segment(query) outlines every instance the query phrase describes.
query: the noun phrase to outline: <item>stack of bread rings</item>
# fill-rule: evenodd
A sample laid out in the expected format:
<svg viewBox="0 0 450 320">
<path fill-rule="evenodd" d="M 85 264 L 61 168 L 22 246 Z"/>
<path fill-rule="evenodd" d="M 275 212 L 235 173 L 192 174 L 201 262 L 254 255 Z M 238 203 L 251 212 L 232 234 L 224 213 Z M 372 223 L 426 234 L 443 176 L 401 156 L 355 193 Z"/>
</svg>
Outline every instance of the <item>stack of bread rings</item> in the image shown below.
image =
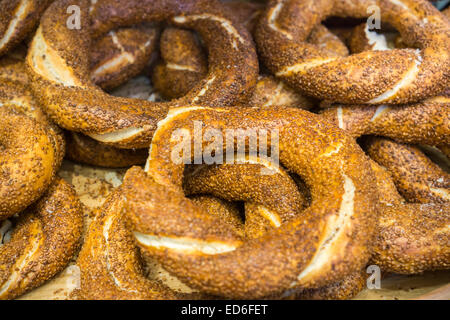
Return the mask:
<svg viewBox="0 0 450 320">
<path fill-rule="evenodd" d="M 368 266 L 377 266 L 383 274 L 409 275 L 450 269 L 450 9 L 426 0 L 273 0 L 263 1 L 211 0 L 0 0 L 0 299 L 15 299 L 57 277 L 70 263 L 80 268 L 79 286 L 70 293 L 69 299 L 352 299 L 366 287 Z M 95 167 L 127 169 L 122 183 L 111 192 L 90 222 L 84 217 L 82 205 L 73 186 L 57 175 L 63 163 L 68 161 Z M 184 291 L 148 276 L 149 260 L 181 282 Z"/>
</svg>

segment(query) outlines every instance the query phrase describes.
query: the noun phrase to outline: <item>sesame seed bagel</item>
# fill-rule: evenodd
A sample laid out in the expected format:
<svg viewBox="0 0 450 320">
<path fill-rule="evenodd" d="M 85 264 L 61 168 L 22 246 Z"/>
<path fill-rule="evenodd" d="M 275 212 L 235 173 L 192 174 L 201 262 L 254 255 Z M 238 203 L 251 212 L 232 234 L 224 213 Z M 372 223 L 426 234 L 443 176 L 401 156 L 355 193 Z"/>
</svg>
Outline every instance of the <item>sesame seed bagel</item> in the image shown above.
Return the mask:
<svg viewBox="0 0 450 320">
<path fill-rule="evenodd" d="M 433 162 L 417 147 L 398 143 L 389 139 L 379 138 L 372 138 L 368 143 L 367 148 L 367 152 L 371 158 L 390 172 L 397 188 L 401 195 L 409 202 L 416 202 L 425 203 L 429 202 L 436 203 L 443 203 L 450 202 L 450 175 Z"/>
<path fill-rule="evenodd" d="M 28 36 L 38 24 L 41 15 L 47 7 L 53 0 L 1 0 L 0 5 L 0 56 L 10 51 Z"/>
<path fill-rule="evenodd" d="M 308 0 L 304 1 L 284 0 L 271 0 L 259 23 L 256 34 L 256 40 L 261 58 L 273 74 L 299 90 L 318 99 L 344 103 L 381 104 L 385 103 L 398 104 L 415 102 L 438 95 L 448 86 L 450 65 L 450 25 L 448 19 L 428 2 L 423 0 L 354 0 L 350 1 Z M 316 45 L 307 44 L 306 40 L 314 26 L 330 16 L 365 18 L 369 16 L 367 8 L 376 4 L 380 9 L 381 19 L 393 25 L 408 42 L 414 42 L 419 49 L 400 49 L 389 51 L 367 51 L 345 57 L 333 57 Z"/>
<path fill-rule="evenodd" d="M 368 160 L 354 139 L 316 115 L 299 109 L 281 108 L 220 108 L 193 107 L 173 109 L 167 118 L 161 122 L 153 138 L 146 173 L 136 166 L 128 171 L 122 187 L 126 201 L 126 212 L 135 237 L 143 252 L 157 259 L 165 268 L 191 287 L 210 294 L 236 298 L 253 298 L 279 294 L 291 288 L 315 288 L 327 285 L 360 270 L 368 262 L 376 218 L 376 195 L 371 191 L 375 187 Z M 302 214 L 259 238 L 248 241 L 243 244 L 230 239 L 231 230 L 203 211 L 184 196 L 182 185 L 184 165 L 171 162 L 171 154 L 175 141 L 169 139 L 174 132 L 192 132 L 193 120 L 202 121 L 204 130 L 213 129 L 223 132 L 227 129 L 263 128 L 271 132 L 279 132 L 279 152 L 281 164 L 302 177 L 311 190 L 311 205 Z M 212 230 L 223 230 L 217 234 L 211 234 Z"/>
<path fill-rule="evenodd" d="M 372 166 L 377 182 L 380 198 L 380 217 L 378 223 L 378 229 L 371 263 L 378 265 L 383 272 L 392 272 L 404 274 L 414 274 L 429 270 L 450 269 L 450 249 L 448 242 L 450 235 L 450 203 L 406 203 L 397 191 L 390 175 L 384 168 L 372 161 Z"/>
<path fill-rule="evenodd" d="M 55 152 L 54 141 L 44 126 L 24 114 L 4 106 L 0 108 L 0 147 L 2 150 L 0 158 L 0 220 L 7 218 L 21 211 L 41 196 L 51 183 L 58 168 L 59 155 Z"/>
<path fill-rule="evenodd" d="M 232 103 L 255 85 L 258 68 L 255 49 L 249 34 L 244 27 L 230 19 L 221 15 L 221 5 L 213 0 L 207 1 L 129 1 L 125 2 L 114 0 L 101 2 L 96 8 L 92 18 L 88 19 L 89 4 L 87 0 L 57 0 L 50 6 L 41 19 L 41 23 L 31 44 L 27 59 L 28 71 L 32 78 L 32 88 L 49 115 L 60 126 L 69 130 L 86 134 L 99 141 L 123 148 L 139 148 L 148 147 L 158 121 L 164 118 L 170 108 L 195 103 L 214 105 L 224 105 Z M 114 28 L 126 25 L 154 21 L 164 21 L 195 30 L 199 33 L 209 50 L 209 74 L 182 99 L 164 103 L 155 103 L 133 99 L 111 97 L 96 87 L 88 77 L 89 58 L 88 51 L 91 35 L 102 34 Z M 75 4 L 80 6 L 82 24 L 81 29 L 69 30 L 66 25 L 66 7 Z"/>
<path fill-rule="evenodd" d="M 12 299 L 21 295 L 28 291 L 41 285 L 62 270 L 70 261 L 77 250 L 81 236 L 83 221 L 81 205 L 73 189 L 69 184 L 58 178 L 53 183 L 44 196 L 34 204 L 21 213 L 14 228 L 8 231 L 7 239 L 0 237 L 0 299 Z M 6 222 L 11 229 L 12 223 L 6 219 L 3 224 L 5 230 Z"/>
</svg>

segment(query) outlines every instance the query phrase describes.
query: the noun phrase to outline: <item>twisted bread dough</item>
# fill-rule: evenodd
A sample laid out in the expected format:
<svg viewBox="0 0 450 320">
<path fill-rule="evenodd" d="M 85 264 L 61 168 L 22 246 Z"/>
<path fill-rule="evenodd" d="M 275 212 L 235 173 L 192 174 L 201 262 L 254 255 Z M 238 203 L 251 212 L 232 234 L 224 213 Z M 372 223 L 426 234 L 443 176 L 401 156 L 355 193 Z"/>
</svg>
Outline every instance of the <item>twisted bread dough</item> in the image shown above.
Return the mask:
<svg viewBox="0 0 450 320">
<path fill-rule="evenodd" d="M 258 26 L 256 37 L 259 51 L 265 64 L 276 76 L 305 93 L 320 99 L 343 103 L 357 103 L 374 104 L 391 103 L 398 104 L 418 101 L 438 95 L 448 86 L 450 65 L 450 25 L 447 19 L 425 0 L 355 0 L 349 1 L 309 0 L 300 2 L 292 0 L 271 0 Z M 318 46 L 308 44 L 306 40 L 313 27 L 329 16 L 351 17 L 368 17 L 368 8 L 376 4 L 381 10 L 381 18 L 394 26 L 409 43 L 415 43 L 419 50 L 406 49 L 389 51 L 369 51 L 341 58 L 332 57 Z M 281 55 L 279 48 L 283 48 Z"/>
<path fill-rule="evenodd" d="M 53 183 L 46 193 L 39 201 L 28 208 L 21 214 L 13 231 L 7 242 L 0 236 L 0 299 L 12 299 L 28 291 L 41 285 L 46 281 L 50 279 L 63 269 L 73 257 L 78 247 L 81 236 L 83 221 L 81 205 L 74 191 L 69 184 L 58 178 Z"/>
</svg>

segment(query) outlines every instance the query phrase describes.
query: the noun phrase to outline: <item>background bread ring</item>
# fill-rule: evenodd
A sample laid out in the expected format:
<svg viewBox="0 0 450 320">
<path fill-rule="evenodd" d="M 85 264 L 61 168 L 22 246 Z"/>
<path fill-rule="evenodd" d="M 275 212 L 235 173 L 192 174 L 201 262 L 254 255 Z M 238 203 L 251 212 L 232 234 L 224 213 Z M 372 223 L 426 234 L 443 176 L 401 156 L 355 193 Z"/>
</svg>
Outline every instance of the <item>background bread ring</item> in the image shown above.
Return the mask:
<svg viewBox="0 0 450 320">
<path fill-rule="evenodd" d="M 44 196 L 34 204 L 21 213 L 16 226 L 13 231 L 9 242 L 4 243 L 0 241 L 0 299 L 13 299 L 34 288 L 38 287 L 61 271 L 70 262 L 78 248 L 82 230 L 83 220 L 81 205 L 74 191 L 69 184 L 58 178 L 53 183 Z"/>
<path fill-rule="evenodd" d="M 187 30 L 175 28 L 166 28 L 161 35 L 160 44 L 160 48 L 162 61 L 156 65 L 153 71 L 152 76 L 153 83 L 157 91 L 166 99 L 180 98 L 190 90 L 202 79 L 206 76 L 208 68 L 207 57 L 199 45 L 198 40 L 193 32 Z"/>
<path fill-rule="evenodd" d="M 378 230 L 374 248 L 374 252 L 371 263 L 378 265 L 383 272 L 392 272 L 406 274 L 420 273 L 426 270 L 441 270 L 450 268 L 450 250 L 448 245 L 450 218 L 450 208 L 448 203 L 428 203 L 424 204 L 412 203 L 405 203 L 403 199 L 398 193 L 390 175 L 387 171 L 372 161 L 373 170 L 377 181 L 380 199 L 380 218 L 378 224 Z"/>
<path fill-rule="evenodd" d="M 6 107 L 0 107 L 0 138 L 2 149 L 1 157 L 0 210 L 0 221 L 21 211 L 41 196 L 51 183 L 57 170 L 58 156 L 55 151 L 52 139 L 47 131 L 41 124 L 25 115 L 17 113 Z"/>
<path fill-rule="evenodd" d="M 113 1 L 102 3 L 94 10 L 101 13 L 92 19 L 93 29 L 88 27 L 89 19 L 83 19 L 81 30 L 69 30 L 66 26 L 65 10 L 69 4 L 76 4 L 80 6 L 82 13 L 90 10 L 87 1 L 58 0 L 51 5 L 44 15 L 30 48 L 27 60 L 30 73 L 33 79 L 32 84 L 35 93 L 52 119 L 68 130 L 82 132 L 102 142 L 125 148 L 147 147 L 158 121 L 164 118 L 170 108 L 174 106 L 214 102 L 215 106 L 229 104 L 254 86 L 258 69 L 255 49 L 247 32 L 242 26 L 221 15 L 221 5 L 212 1 L 196 1 L 189 5 L 183 3 L 182 9 L 179 1 L 153 1 L 147 5 L 143 1 L 120 3 L 124 10 L 114 10 Z M 87 51 L 90 34 L 100 34 L 112 28 L 127 24 L 156 20 L 170 20 L 178 25 L 193 28 L 199 32 L 206 44 L 214 42 L 209 51 L 209 62 L 211 73 L 183 99 L 162 104 L 111 97 L 94 86 L 87 77 L 88 59 Z M 225 63 L 231 68 L 224 68 Z M 102 8 L 103 3 L 107 8 Z"/>
<path fill-rule="evenodd" d="M 364 103 L 372 104 L 393 103 L 397 104 L 415 102 L 438 95 L 447 87 L 450 61 L 450 25 L 447 19 L 425 0 L 410 0 L 394 1 L 390 0 L 362 1 L 357 0 L 349 1 L 308 0 L 300 2 L 285 0 L 271 0 L 260 22 L 256 34 L 259 52 L 265 65 L 276 75 L 304 93 L 322 100 L 328 100 L 343 103 Z M 421 50 L 402 49 L 388 52 L 384 51 L 366 52 L 344 58 L 332 57 L 318 47 L 307 44 L 306 40 L 312 28 L 328 16 L 348 16 L 364 18 L 368 16 L 367 9 L 371 5 L 379 5 L 382 21 L 387 21 L 397 28 L 405 39 L 412 39 Z M 283 55 L 279 53 L 279 47 L 284 48 Z"/>
<path fill-rule="evenodd" d="M 419 148 L 410 145 L 400 144 L 389 139 L 377 138 L 372 138 L 367 144 L 367 151 L 370 157 L 390 172 L 397 188 L 404 198 L 409 202 L 419 202 L 423 203 L 427 202 L 440 203 L 450 202 L 450 175 L 443 170 L 436 164 L 431 161 Z"/>
<path fill-rule="evenodd" d="M 41 14 L 52 1 L 53 0 L 2 0 L 0 3 L 0 52 L 0 56 L 8 52 L 28 36 L 31 31 L 38 25 Z"/>
<path fill-rule="evenodd" d="M 124 83 L 140 73 L 149 62 L 152 55 L 154 53 L 158 37 L 158 30 L 154 27 L 143 25 L 130 28 L 120 28 L 110 32 L 99 40 L 92 46 L 90 67 L 91 71 L 91 78 L 97 85 L 106 90 L 114 88 Z"/>
<path fill-rule="evenodd" d="M 400 142 L 416 144 L 441 145 L 446 145 L 450 143 L 450 120 L 449 97 L 436 97 L 416 104 L 400 106 L 338 106 L 323 110 L 321 114 L 336 125 L 350 134 L 355 137 L 368 134 L 388 137 Z"/>
</svg>

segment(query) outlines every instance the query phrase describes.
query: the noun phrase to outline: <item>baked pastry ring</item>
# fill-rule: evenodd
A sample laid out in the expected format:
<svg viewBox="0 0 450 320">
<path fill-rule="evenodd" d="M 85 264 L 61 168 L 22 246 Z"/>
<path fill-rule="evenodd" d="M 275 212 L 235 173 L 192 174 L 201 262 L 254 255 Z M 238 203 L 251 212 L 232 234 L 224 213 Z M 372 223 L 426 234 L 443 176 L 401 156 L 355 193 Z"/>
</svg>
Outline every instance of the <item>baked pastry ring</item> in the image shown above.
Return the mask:
<svg viewBox="0 0 450 320">
<path fill-rule="evenodd" d="M 244 94 L 254 86 L 258 70 L 258 64 L 254 47 L 249 34 L 244 28 L 221 14 L 221 5 L 213 1 L 192 1 L 180 3 L 179 1 L 129 1 L 125 4 L 114 0 L 102 2 L 96 6 L 97 16 L 93 13 L 93 19 L 82 19 L 82 26 L 80 30 L 69 30 L 66 26 L 66 16 L 65 11 L 68 5 L 80 5 L 82 17 L 87 17 L 88 5 L 87 1 L 58 0 L 50 6 L 41 19 L 41 23 L 31 44 L 27 60 L 28 68 L 32 78 L 32 86 L 36 95 L 52 119 L 62 127 L 69 130 L 84 133 L 99 141 L 123 148 L 139 148 L 148 147 L 158 121 L 164 118 L 170 108 L 179 105 L 201 104 L 224 105 L 233 103 L 240 95 Z M 88 78 L 88 45 L 91 35 L 102 34 L 114 27 L 130 24 L 163 20 L 170 21 L 179 26 L 189 27 L 197 30 L 209 48 L 209 75 L 182 99 L 165 103 L 157 103 L 112 97 L 106 94 L 94 85 Z"/>
<path fill-rule="evenodd" d="M 161 62 L 156 65 L 152 74 L 152 78 L 155 89 L 166 99 L 173 99 L 182 97 L 206 76 L 208 69 L 207 57 L 200 46 L 194 33 L 188 30 L 176 28 L 166 28 L 162 33 L 160 41 Z"/>
<path fill-rule="evenodd" d="M 302 110 L 285 108 L 220 108 L 192 107 L 171 110 L 169 115 L 160 125 L 153 138 L 149 160 L 146 166 L 147 174 L 139 168 L 133 168 L 128 171 L 122 188 L 126 199 L 126 210 L 135 236 L 143 251 L 156 258 L 167 270 L 192 287 L 211 294 L 237 298 L 254 298 L 282 292 L 293 287 L 320 287 L 336 281 L 361 269 L 370 257 L 370 242 L 374 233 L 374 223 L 376 219 L 376 196 L 371 190 L 374 182 L 367 159 L 354 140 L 318 116 Z M 267 130 L 279 130 L 280 161 L 288 169 L 300 175 L 311 189 L 312 203 L 300 216 L 258 238 L 241 245 L 236 240 L 232 230 L 228 230 L 185 198 L 182 188 L 183 166 L 170 161 L 171 146 L 170 135 L 177 129 L 191 130 L 192 120 L 202 121 L 206 130 L 212 128 L 220 131 L 231 128 L 263 128 Z"/>
<path fill-rule="evenodd" d="M 13 232 L 8 234 L 7 239 L 0 237 L 0 299 L 13 299 L 34 288 L 38 287 L 61 271 L 72 259 L 78 247 L 81 236 L 83 221 L 81 205 L 72 187 L 61 179 L 57 178 L 41 199 L 21 213 Z M 4 221 L 2 226 L 11 225 L 9 220 Z"/>
<path fill-rule="evenodd" d="M 59 164 L 59 156 L 56 152 L 53 139 L 46 128 L 38 122 L 19 112 L 5 106 L 0 107 L 0 138 L 2 149 L 0 160 L 0 220 L 7 218 L 21 211 L 41 196 L 49 186 L 53 179 Z"/>
<path fill-rule="evenodd" d="M 448 86 L 450 63 L 450 25 L 448 19 L 428 2 L 423 0 L 354 0 L 350 1 L 308 0 L 299 2 L 294 0 L 271 0 L 257 28 L 256 39 L 260 55 L 266 66 L 278 77 L 307 95 L 323 100 L 345 103 L 381 104 L 385 103 L 398 104 L 415 102 L 438 95 Z M 419 49 L 401 49 L 389 51 L 368 51 L 346 57 L 333 57 L 319 47 L 307 43 L 306 40 L 313 27 L 329 16 L 364 18 L 368 16 L 368 8 L 373 5 L 377 5 L 381 12 L 381 18 L 394 26 L 409 43 L 414 42 Z M 281 55 L 279 48 L 283 48 Z"/>
</svg>

